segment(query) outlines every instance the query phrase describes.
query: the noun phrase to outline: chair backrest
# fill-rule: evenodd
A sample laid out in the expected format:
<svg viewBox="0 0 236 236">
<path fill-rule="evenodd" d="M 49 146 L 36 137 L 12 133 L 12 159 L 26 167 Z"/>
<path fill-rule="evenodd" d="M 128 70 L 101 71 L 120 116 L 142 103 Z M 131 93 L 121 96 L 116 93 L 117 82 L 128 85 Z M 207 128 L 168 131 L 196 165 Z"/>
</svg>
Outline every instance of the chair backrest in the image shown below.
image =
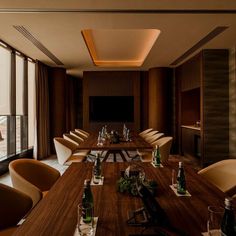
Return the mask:
<svg viewBox="0 0 236 236">
<path fill-rule="evenodd" d="M 70 134 L 63 134 L 63 138 L 73 143 L 78 147 L 81 142 L 82 142 L 81 139 L 80 140 L 77 136 Z"/>
<path fill-rule="evenodd" d="M 75 131 L 70 131 L 70 134 L 76 137 L 82 141 L 83 142 L 86 138 L 87 137 L 83 136 L 77 132 Z"/>
<path fill-rule="evenodd" d="M 152 129 L 154 128 L 149 128 L 139 133 L 140 136 L 143 137 L 148 133 L 154 130 Z"/>
<path fill-rule="evenodd" d="M 32 205 L 32 201 L 30 197 L 23 193 L 13 188 L 0 183 L 0 230 L 2 230 L 9 227 L 15 226 L 28 212 L 31 209 Z"/>
<path fill-rule="evenodd" d="M 77 145 L 63 138 L 57 137 L 54 138 L 54 143 L 57 157 L 58 161 L 58 163 L 62 165 L 70 158 L 73 153 L 77 148 Z"/>
<path fill-rule="evenodd" d="M 164 133 L 157 133 L 152 136 L 147 138 L 146 137 L 146 141 L 151 144 L 160 138 L 164 136 Z"/>
<path fill-rule="evenodd" d="M 198 174 L 202 176 L 221 190 L 221 191 L 226 192 L 232 188 L 235 188 L 236 184 L 236 159 L 226 159 L 228 160 L 223 160 L 213 164 L 199 171 Z"/>
<path fill-rule="evenodd" d="M 89 133 L 81 129 L 75 129 L 75 133 L 76 132 L 82 136 L 86 138 L 88 138 L 89 134 Z"/>
<path fill-rule="evenodd" d="M 31 197 L 33 203 L 34 207 L 43 196 L 42 191 L 48 191 L 60 176 L 59 171 L 39 161 L 32 159 L 18 159 L 10 162 L 9 166 L 9 170 L 13 186 L 17 189 Z"/>
<path fill-rule="evenodd" d="M 170 153 L 170 151 L 172 143 L 173 137 L 165 136 L 167 137 L 163 137 L 157 140 L 153 143 L 151 144 L 154 146 L 158 145 L 159 147 L 161 157 L 161 161 L 164 162 L 168 160 Z"/>
<path fill-rule="evenodd" d="M 152 131 L 151 131 L 146 134 L 145 134 L 143 138 L 146 140 L 147 139 L 158 133 L 160 131 L 154 130 Z"/>
</svg>

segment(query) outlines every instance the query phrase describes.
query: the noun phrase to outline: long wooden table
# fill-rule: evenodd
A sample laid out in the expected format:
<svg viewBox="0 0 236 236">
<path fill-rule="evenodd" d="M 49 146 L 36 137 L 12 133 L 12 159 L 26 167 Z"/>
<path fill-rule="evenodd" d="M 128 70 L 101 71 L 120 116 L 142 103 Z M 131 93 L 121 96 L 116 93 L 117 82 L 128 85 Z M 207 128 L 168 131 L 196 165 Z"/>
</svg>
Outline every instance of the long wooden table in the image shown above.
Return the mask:
<svg viewBox="0 0 236 236">
<path fill-rule="evenodd" d="M 185 167 L 187 186 L 188 190 L 192 196 L 190 197 L 177 197 L 169 186 L 171 183 L 171 173 L 173 168 L 177 170 L 177 163 L 164 163 L 164 168 L 155 168 L 149 163 L 139 163 L 144 169 L 148 179 L 155 179 L 158 184 L 157 196 L 156 199 L 167 215 L 169 220 L 173 227 L 177 228 L 186 233 L 186 235 L 199 236 L 201 232 L 206 231 L 207 213 L 207 209 L 208 205 L 223 205 L 225 194 L 220 191 L 200 176 L 199 176 L 190 168 Z M 36 206 L 29 215 L 24 223 L 18 229 L 14 235 L 35 236 L 39 235 L 48 236 L 58 235 L 65 236 L 73 236 L 76 227 L 77 215 L 77 205 L 81 202 L 83 190 L 84 179 L 91 178 L 92 163 L 73 163 L 56 183 L 46 196 Z M 99 217 L 96 236 L 104 236 L 115 235 L 120 236 L 140 234 L 143 228 L 138 227 L 132 227 L 127 225 L 128 213 L 141 207 L 142 203 L 140 198 L 131 196 L 117 192 L 116 183 L 120 176 L 120 172 L 126 168 L 130 163 L 124 162 L 120 163 L 102 163 L 103 172 L 104 178 L 104 186 L 91 186 L 94 197 L 95 207 L 95 214 Z"/>
<path fill-rule="evenodd" d="M 137 150 L 148 149 L 152 150 L 154 148 L 140 136 L 138 134 L 132 133 L 131 140 L 129 141 L 125 141 L 121 139 L 119 143 L 111 143 L 107 138 L 105 141 L 102 145 L 97 145 L 97 142 L 98 134 L 92 134 L 79 145 L 78 149 L 100 150 L 105 150 L 109 152 L 107 152 L 103 161 L 107 161 L 106 160 L 110 154 L 114 154 L 114 163 L 116 160 L 116 154 L 119 153 L 124 162 L 126 159 L 124 155 L 123 154 L 122 150 L 124 150 L 128 156 L 128 151 Z"/>
</svg>

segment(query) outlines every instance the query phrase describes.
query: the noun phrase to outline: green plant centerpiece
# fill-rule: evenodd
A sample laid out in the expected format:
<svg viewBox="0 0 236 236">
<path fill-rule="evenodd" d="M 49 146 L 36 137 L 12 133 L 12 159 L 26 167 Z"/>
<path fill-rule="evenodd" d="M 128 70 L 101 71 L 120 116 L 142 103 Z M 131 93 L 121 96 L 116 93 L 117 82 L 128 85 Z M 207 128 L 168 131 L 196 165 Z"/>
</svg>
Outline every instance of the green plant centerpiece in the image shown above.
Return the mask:
<svg viewBox="0 0 236 236">
<path fill-rule="evenodd" d="M 156 195 L 157 183 L 157 182 L 153 180 L 149 180 L 145 179 L 145 173 L 142 167 L 138 166 L 139 165 L 131 164 L 126 170 L 121 172 L 121 176 L 119 180 L 117 182 L 117 190 L 122 193 L 127 193 L 137 197 L 138 193 L 138 186 L 143 185 L 147 187 L 154 196 Z"/>
</svg>

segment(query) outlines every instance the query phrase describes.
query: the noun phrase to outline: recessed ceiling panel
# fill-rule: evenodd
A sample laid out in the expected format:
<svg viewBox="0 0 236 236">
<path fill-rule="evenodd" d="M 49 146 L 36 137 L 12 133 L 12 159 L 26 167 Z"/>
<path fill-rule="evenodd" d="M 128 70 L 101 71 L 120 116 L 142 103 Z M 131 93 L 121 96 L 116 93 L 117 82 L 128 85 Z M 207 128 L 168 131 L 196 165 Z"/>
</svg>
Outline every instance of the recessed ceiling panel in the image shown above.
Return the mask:
<svg viewBox="0 0 236 236">
<path fill-rule="evenodd" d="M 157 29 L 86 29 L 81 31 L 90 54 L 93 61 L 96 66 L 111 67 L 125 67 L 123 66 L 132 67 L 137 67 L 142 65 L 144 61 L 158 37 L 161 31 Z"/>
</svg>

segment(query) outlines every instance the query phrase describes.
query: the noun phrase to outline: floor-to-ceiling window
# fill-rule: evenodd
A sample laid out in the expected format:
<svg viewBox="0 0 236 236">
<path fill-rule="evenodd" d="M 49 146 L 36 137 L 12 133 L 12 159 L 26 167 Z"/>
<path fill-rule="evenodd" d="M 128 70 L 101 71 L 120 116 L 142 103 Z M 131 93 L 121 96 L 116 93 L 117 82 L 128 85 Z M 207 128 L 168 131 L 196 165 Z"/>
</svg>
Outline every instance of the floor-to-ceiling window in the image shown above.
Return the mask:
<svg viewBox="0 0 236 236">
<path fill-rule="evenodd" d="M 35 125 L 34 127 L 35 115 L 35 63 L 24 55 L 13 48 L 0 42 L 0 130 L 3 140 L 0 140 L 0 161 L 1 161 L 11 156 L 22 152 L 33 146 L 34 142 L 34 133 Z"/>
</svg>

